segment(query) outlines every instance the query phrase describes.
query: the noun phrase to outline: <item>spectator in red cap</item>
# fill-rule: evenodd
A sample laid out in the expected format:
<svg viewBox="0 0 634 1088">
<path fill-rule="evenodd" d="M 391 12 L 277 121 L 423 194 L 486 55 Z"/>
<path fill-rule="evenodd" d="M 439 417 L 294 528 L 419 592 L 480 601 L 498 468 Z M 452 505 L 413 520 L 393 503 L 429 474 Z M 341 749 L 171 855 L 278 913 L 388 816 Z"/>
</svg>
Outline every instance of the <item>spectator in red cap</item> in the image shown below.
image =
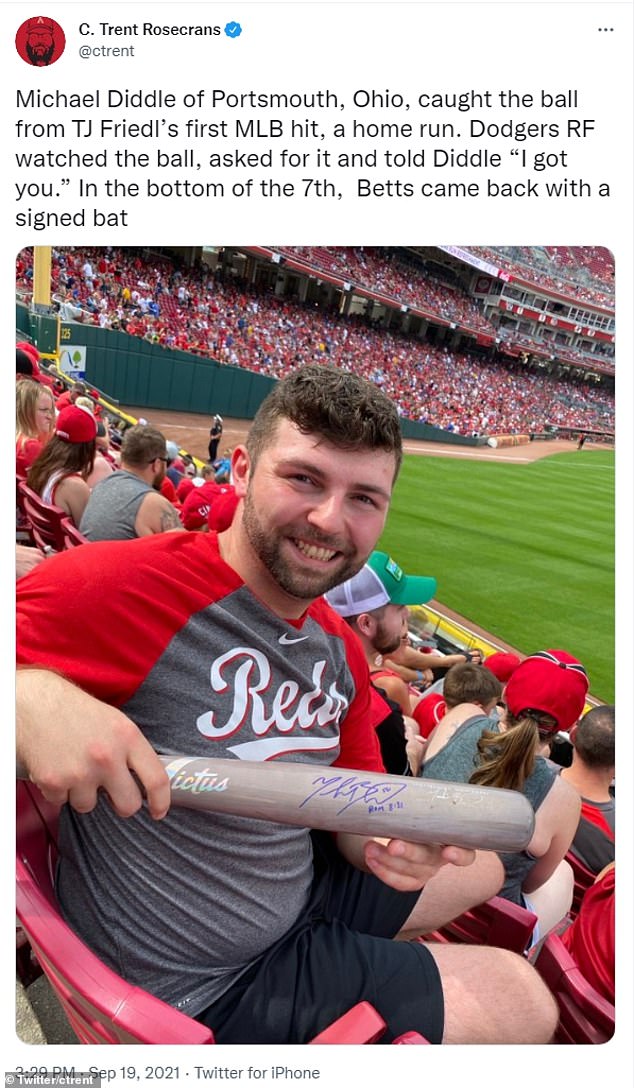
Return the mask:
<svg viewBox="0 0 634 1088">
<path fill-rule="evenodd" d="M 176 495 L 178 501 L 182 507 L 187 497 L 194 488 L 200 487 L 206 479 L 213 479 L 213 467 L 208 464 L 203 465 L 199 476 L 198 474 L 196 464 L 188 458 L 184 463 L 184 474 L 181 480 L 176 487 Z"/>
<path fill-rule="evenodd" d="M 35 345 L 27 341 L 16 342 L 16 352 L 20 351 L 28 355 L 36 366 L 38 366 L 40 357 L 39 352 Z"/>
<path fill-rule="evenodd" d="M 499 717 L 504 707 L 504 694 L 505 686 L 521 662 L 519 656 L 511 652 L 496 652 L 489 656 L 483 663 L 488 670 L 499 680 L 502 686 L 500 697 L 496 706 L 490 712 L 491 717 Z"/>
<path fill-rule="evenodd" d="M 16 474 L 25 477 L 29 468 L 40 454 L 54 432 L 55 424 L 55 407 L 52 393 L 40 384 L 26 378 L 16 384 Z"/>
<path fill-rule="evenodd" d="M 217 496 L 211 506 L 207 520 L 207 526 L 210 531 L 223 532 L 231 525 L 239 500 L 233 485 L 222 485 L 221 490 L 221 494 Z"/>
<path fill-rule="evenodd" d="M 229 485 L 220 485 L 215 482 L 213 465 L 208 462 L 203 466 L 201 481 L 196 485 L 192 485 L 191 489 L 184 499 L 181 512 L 181 519 L 185 528 L 191 530 L 207 529 L 208 516 L 215 501 L 229 489 Z"/>
<path fill-rule="evenodd" d="M 511 652 L 495 652 L 487 657 L 484 661 L 484 665 L 493 673 L 502 684 L 506 684 L 521 662 L 519 657 L 515 654 Z"/>
<path fill-rule="evenodd" d="M 37 382 L 53 390 L 54 386 L 52 378 L 48 375 L 41 372 L 40 367 L 40 355 L 38 350 L 35 345 L 26 341 L 21 341 L 16 343 L 16 379 L 26 376 L 31 377 Z"/>
<path fill-rule="evenodd" d="M 29 353 L 17 347 L 16 348 L 16 381 L 20 381 L 26 378 L 37 382 L 37 367 Z"/>
<path fill-rule="evenodd" d="M 507 875 L 501 895 L 534 911 L 539 921 L 534 940 L 545 934 L 566 914 L 572 901 L 573 881 L 571 867 L 563 861 L 577 830 L 581 805 L 578 793 L 562 779 L 546 757 L 553 734 L 572 727 L 583 711 L 589 684 L 583 665 L 564 650 L 544 650 L 529 656 L 515 669 L 505 688 L 505 708 L 499 721 L 489 718 L 476 703 L 463 703 L 448 711 L 428 743 L 422 771 L 424 777 L 518 790 L 526 795 L 535 812 L 535 833 L 525 853 L 500 855 Z"/>
<path fill-rule="evenodd" d="M 72 405 L 62 410 L 58 416 L 53 436 L 30 468 L 27 478 L 28 486 L 40 495 L 44 502 L 60 507 L 71 517 L 77 527 L 91 492 L 86 480 L 93 470 L 96 447 L 96 423 L 91 413 L 82 408 Z"/>
<path fill-rule="evenodd" d="M 516 722 L 526 719 L 538 721 L 540 730 L 548 734 L 559 731 L 569 731 L 577 722 L 583 711 L 589 686 L 586 670 L 578 660 L 564 650 L 544 650 L 533 654 L 524 660 L 514 672 L 506 686 L 505 701 Z"/>
</svg>

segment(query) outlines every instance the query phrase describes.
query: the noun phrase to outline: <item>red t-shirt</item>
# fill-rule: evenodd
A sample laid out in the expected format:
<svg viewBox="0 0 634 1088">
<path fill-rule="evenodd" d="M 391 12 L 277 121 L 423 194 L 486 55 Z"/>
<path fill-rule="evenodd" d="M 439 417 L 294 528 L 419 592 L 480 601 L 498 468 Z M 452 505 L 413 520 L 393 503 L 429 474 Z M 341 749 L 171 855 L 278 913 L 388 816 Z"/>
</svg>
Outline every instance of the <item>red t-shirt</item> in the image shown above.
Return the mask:
<svg viewBox="0 0 634 1088">
<path fill-rule="evenodd" d="M 415 705 L 412 715 L 418 724 L 422 738 L 428 738 L 444 716 L 446 712 L 446 704 L 444 698 L 441 693 L 435 692 L 426 696 Z"/>
<path fill-rule="evenodd" d="M 86 691 L 120 709 L 136 723 L 156 751 L 214 759 L 303 763 L 314 768 L 313 786 L 329 791 L 339 807 L 361 813 L 371 834 L 377 795 L 364 789 L 364 771 L 382 771 L 367 664 L 357 637 L 321 597 L 310 605 L 300 619 L 289 621 L 270 611 L 221 558 L 216 534 L 176 532 L 123 541 L 93 542 L 51 557 L 16 583 L 19 662 L 57 670 Z M 58 872 L 57 892 L 69 923 L 107 964 L 124 971 L 128 980 L 195 1015 L 223 992 L 228 978 L 238 976 L 302 915 L 312 878 L 312 849 L 305 828 L 276 822 L 274 804 L 259 818 L 173 808 L 164 820 L 154 822 L 144 810 L 122 820 L 103 796 L 91 813 L 78 815 L 64 805 L 60 818 L 65 845 Z"/>
<path fill-rule="evenodd" d="M 221 558 L 215 533 L 161 533 L 131 541 L 96 542 L 53 557 L 17 582 L 18 664 L 39 664 L 58 671 L 96 697 L 129 711 L 157 749 L 226 756 L 228 750 L 242 758 L 262 760 L 290 753 L 320 753 L 319 762 L 369 770 L 383 770 L 375 729 L 381 708 L 372 696 L 367 666 L 360 644 L 346 623 L 320 598 L 311 604 L 300 621 L 286 621 L 269 612 Z M 64 599 L 65 623 L 59 626 L 59 601 Z"/>
<path fill-rule="evenodd" d="M 608 1001 L 613 1005 L 615 998 L 615 867 L 611 866 L 585 893 L 579 913 L 572 925 L 561 934 L 561 938 L 586 980 Z"/>
<path fill-rule="evenodd" d="M 16 442 L 16 475 L 26 477 L 28 470 L 44 448 L 45 442 L 35 438 L 28 438 L 22 435 Z"/>
</svg>

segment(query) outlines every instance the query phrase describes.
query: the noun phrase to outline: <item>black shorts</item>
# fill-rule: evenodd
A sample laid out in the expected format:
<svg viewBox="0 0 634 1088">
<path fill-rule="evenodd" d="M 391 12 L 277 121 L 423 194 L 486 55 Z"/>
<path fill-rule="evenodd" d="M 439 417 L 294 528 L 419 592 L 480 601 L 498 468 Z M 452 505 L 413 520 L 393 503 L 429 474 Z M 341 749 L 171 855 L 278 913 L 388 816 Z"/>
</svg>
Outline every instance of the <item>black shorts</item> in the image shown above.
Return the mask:
<svg viewBox="0 0 634 1088">
<path fill-rule="evenodd" d="M 306 1043 L 355 1004 L 366 999 L 376 1008 L 388 1026 L 381 1042 L 388 1043 L 404 1031 L 419 1031 L 432 1043 L 441 1043 L 444 1023 L 444 1004 L 439 971 L 429 950 L 418 942 L 396 942 L 392 939 L 404 925 L 420 894 L 397 892 L 369 874 L 362 873 L 344 860 L 327 834 L 313 833 L 314 879 L 306 909 L 291 930 L 254 963 L 226 994 L 196 1017 L 211 1028 L 218 1044 L 281 1044 Z"/>
</svg>

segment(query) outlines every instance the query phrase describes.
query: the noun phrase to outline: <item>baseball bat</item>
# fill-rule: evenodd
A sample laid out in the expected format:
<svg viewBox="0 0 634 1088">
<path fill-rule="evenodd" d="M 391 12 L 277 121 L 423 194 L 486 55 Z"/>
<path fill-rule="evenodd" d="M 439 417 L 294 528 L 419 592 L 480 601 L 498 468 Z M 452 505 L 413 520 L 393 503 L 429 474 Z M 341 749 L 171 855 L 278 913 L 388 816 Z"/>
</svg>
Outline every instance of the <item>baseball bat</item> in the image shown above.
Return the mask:
<svg viewBox="0 0 634 1088">
<path fill-rule="evenodd" d="M 525 796 L 515 791 L 439 780 L 414 778 L 336 767 L 316 768 L 309 764 L 257 762 L 174 755 L 159 755 L 170 780 L 172 805 L 214 813 L 218 812 L 304 827 L 432 844 L 449 845 L 503 852 L 518 852 L 526 848 L 534 833 L 534 811 Z M 16 777 L 29 778 L 25 768 L 17 765 Z"/>
<path fill-rule="evenodd" d="M 525 796 L 516 791 L 429 779 L 414 778 L 335 767 L 320 767 L 292 762 L 255 762 L 174 755 L 160 755 L 170 780 L 172 804 L 189 808 L 268 820 L 284 824 L 418 842 L 517 853 L 529 844 L 534 830 L 534 811 Z"/>
</svg>

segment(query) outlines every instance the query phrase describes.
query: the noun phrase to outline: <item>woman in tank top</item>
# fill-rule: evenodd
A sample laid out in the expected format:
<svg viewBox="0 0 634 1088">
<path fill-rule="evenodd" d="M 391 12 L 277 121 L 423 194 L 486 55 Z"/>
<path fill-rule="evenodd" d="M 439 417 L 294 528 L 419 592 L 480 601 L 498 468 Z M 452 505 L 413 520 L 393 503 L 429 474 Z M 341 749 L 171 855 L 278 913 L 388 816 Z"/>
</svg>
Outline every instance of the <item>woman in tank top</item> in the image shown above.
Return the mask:
<svg viewBox="0 0 634 1088">
<path fill-rule="evenodd" d="M 589 683 L 583 666 L 563 650 L 540 651 L 525 660 L 512 675 L 503 693 L 505 709 L 498 721 L 487 716 L 494 703 L 451 702 L 452 676 L 469 666 L 456 666 L 445 677 L 445 698 L 451 707 L 430 738 L 422 770 L 423 777 L 517 790 L 527 797 L 535 811 L 535 831 L 525 852 L 500 855 L 505 868 L 505 882 L 500 894 L 510 900 L 527 906 L 538 915 L 541 936 L 566 914 L 572 899 L 573 880 L 571 868 L 563 860 L 574 836 L 580 815 L 580 798 L 574 789 L 568 789 L 546 757 L 555 732 L 568 730 L 577 721 L 584 707 Z"/>
<path fill-rule="evenodd" d="M 27 483 L 45 502 L 62 508 L 78 527 L 90 494 L 90 489 L 86 481 L 93 468 L 96 445 L 96 421 L 88 410 L 72 405 L 62 410 L 57 419 L 54 434 L 28 471 Z"/>
</svg>

